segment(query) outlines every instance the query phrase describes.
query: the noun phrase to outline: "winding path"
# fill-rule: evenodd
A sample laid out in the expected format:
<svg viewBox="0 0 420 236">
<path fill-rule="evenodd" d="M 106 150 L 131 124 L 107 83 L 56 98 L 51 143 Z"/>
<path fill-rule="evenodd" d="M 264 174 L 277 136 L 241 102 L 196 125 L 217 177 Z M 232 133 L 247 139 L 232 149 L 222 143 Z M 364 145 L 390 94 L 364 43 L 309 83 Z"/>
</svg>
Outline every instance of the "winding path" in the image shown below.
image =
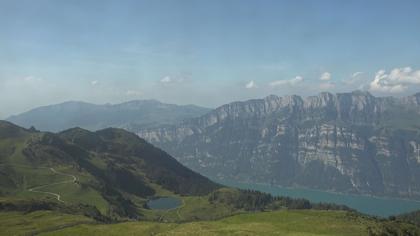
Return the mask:
<svg viewBox="0 0 420 236">
<path fill-rule="evenodd" d="M 56 174 L 72 177 L 72 180 L 62 181 L 50 184 L 39 186 L 32 188 L 28 189 L 29 192 L 42 193 L 52 195 L 56 197 L 58 201 L 59 201 L 63 203 L 65 202 L 62 199 L 61 201 L 61 196 L 59 193 L 55 193 L 51 192 L 36 190 L 38 189 L 51 186 L 57 185 L 61 184 L 74 183 L 77 181 L 77 177 L 74 175 L 67 174 L 58 172 L 53 168 L 49 168 L 50 170 Z"/>
<path fill-rule="evenodd" d="M 58 193 L 43 191 L 38 190 L 45 187 L 53 186 L 61 184 L 76 183 L 77 179 L 78 180 L 76 176 L 74 175 L 63 173 L 57 171 L 53 168 L 47 167 L 35 167 L 26 165 L 10 164 L 0 164 L 1 166 L 5 166 L 5 165 L 22 167 L 27 168 L 44 169 L 48 169 L 50 170 L 54 173 L 60 175 L 67 176 L 73 178 L 70 180 L 62 181 L 45 185 L 34 187 L 27 190 L 27 191 L 37 193 L 41 193 L 51 195 L 55 197 L 60 202 L 64 203 L 63 199 L 62 201 L 61 199 L 61 195 Z"/>
<path fill-rule="evenodd" d="M 179 210 L 185 206 L 185 202 L 183 198 L 182 200 L 182 205 L 177 208 L 177 214 L 180 220 L 182 220 L 182 216 L 181 216 L 179 211 L 181 211 Z"/>
</svg>

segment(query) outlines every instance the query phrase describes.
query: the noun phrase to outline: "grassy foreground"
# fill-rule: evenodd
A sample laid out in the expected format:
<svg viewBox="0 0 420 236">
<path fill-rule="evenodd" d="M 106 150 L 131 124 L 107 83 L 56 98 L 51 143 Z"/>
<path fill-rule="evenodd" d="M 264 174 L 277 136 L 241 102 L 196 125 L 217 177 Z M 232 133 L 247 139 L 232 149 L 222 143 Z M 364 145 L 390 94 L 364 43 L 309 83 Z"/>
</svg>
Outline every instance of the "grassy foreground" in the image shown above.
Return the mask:
<svg viewBox="0 0 420 236">
<path fill-rule="evenodd" d="M 31 234 L 36 233 L 39 235 L 99 235 L 103 236 L 110 235 L 291 235 L 295 236 L 318 235 L 369 235 L 369 233 L 379 233 L 383 226 L 380 222 L 367 218 L 357 216 L 347 212 L 339 211 L 299 210 L 283 210 L 281 211 L 241 214 L 214 221 L 203 221 L 177 224 L 173 223 L 141 222 L 130 222 L 115 224 L 96 224 L 87 218 L 44 211 L 27 214 L 17 213 L 0 213 L 0 231 L 7 235 Z M 406 230 L 415 230 L 412 225 L 402 225 Z"/>
<path fill-rule="evenodd" d="M 92 219 L 84 216 L 78 215 L 73 215 L 50 211 L 37 211 L 25 214 L 21 212 L 0 212 L 0 235 L 31 235 L 43 232 L 52 231 L 62 228 L 80 224 L 85 223 L 92 223 L 96 222 Z"/>
</svg>

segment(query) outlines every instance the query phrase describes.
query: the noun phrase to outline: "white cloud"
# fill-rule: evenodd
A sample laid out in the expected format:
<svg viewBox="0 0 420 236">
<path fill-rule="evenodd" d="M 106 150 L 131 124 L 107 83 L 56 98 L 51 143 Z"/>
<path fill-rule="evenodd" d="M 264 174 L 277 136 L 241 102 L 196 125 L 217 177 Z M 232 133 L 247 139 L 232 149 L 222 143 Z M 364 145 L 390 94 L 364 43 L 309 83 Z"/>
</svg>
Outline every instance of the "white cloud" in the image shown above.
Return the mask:
<svg viewBox="0 0 420 236">
<path fill-rule="evenodd" d="M 160 81 L 162 83 L 171 83 L 173 79 L 169 76 L 167 76 L 163 77 Z"/>
<path fill-rule="evenodd" d="M 329 72 L 325 72 L 321 75 L 320 80 L 323 81 L 327 81 L 331 80 L 331 74 Z"/>
<path fill-rule="evenodd" d="M 245 88 L 249 89 L 256 88 L 257 88 L 257 87 L 256 83 L 252 80 L 250 81 L 247 83 L 246 82 Z"/>
<path fill-rule="evenodd" d="M 160 80 L 160 82 L 161 84 L 166 85 L 178 83 L 181 83 L 185 81 L 184 77 L 176 77 L 170 76 L 166 76 L 164 77 Z"/>
<path fill-rule="evenodd" d="M 27 82 L 33 81 L 35 78 L 32 76 L 26 76 L 28 77 L 24 77 L 23 80 Z"/>
<path fill-rule="evenodd" d="M 362 72 L 356 72 L 354 73 L 353 73 L 351 77 L 354 78 L 358 77 L 364 73 Z"/>
<path fill-rule="evenodd" d="M 369 90 L 376 92 L 393 93 L 399 93 L 403 92 L 411 85 L 420 85 L 420 70 L 414 71 L 409 67 L 402 68 L 394 68 L 388 75 L 385 70 L 381 70 L 376 73 L 374 79 L 369 86 Z"/>
<path fill-rule="evenodd" d="M 35 84 L 40 83 L 45 81 L 41 78 L 30 75 L 31 76 L 27 76 L 22 79 L 24 83 L 29 84 Z"/>
<path fill-rule="evenodd" d="M 296 76 L 295 78 L 287 80 L 279 80 L 271 82 L 268 84 L 272 87 L 274 87 L 286 85 L 293 86 L 298 84 L 304 81 L 303 77 L 301 76 Z"/>
<path fill-rule="evenodd" d="M 323 83 L 322 82 L 319 86 L 319 88 L 323 90 L 327 90 L 335 88 L 335 83 L 329 82 L 330 81 Z"/>
<path fill-rule="evenodd" d="M 128 96 L 140 96 L 144 94 L 140 91 L 138 90 L 127 90 L 125 94 Z"/>
<path fill-rule="evenodd" d="M 358 71 L 360 72 L 355 72 L 349 77 L 351 78 L 343 79 L 342 82 L 343 84 L 348 85 L 360 84 L 359 89 L 362 87 L 364 87 L 366 85 L 364 81 L 363 83 L 363 77 L 365 76 L 361 76 L 365 73 Z"/>
<path fill-rule="evenodd" d="M 98 85 L 99 83 L 99 81 L 97 80 L 93 80 L 92 82 L 91 80 L 91 85 L 94 86 Z"/>
</svg>

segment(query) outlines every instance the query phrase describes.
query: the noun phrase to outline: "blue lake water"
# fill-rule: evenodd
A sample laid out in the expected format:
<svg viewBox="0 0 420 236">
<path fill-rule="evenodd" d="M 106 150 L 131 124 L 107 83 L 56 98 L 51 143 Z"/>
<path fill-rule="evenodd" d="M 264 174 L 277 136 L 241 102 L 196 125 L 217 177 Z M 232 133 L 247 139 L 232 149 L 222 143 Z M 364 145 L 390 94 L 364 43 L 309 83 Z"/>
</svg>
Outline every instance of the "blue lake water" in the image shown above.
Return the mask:
<svg viewBox="0 0 420 236">
<path fill-rule="evenodd" d="M 227 186 L 235 187 L 245 189 L 251 189 L 269 193 L 275 196 L 287 196 L 295 198 L 304 198 L 309 200 L 312 202 L 326 202 L 346 205 L 363 213 L 384 217 L 416 210 L 420 210 L 420 201 L 415 201 L 399 199 L 387 198 L 368 196 L 343 194 L 300 188 L 290 188 L 260 184 L 253 184 L 224 181 L 216 181 Z"/>
<path fill-rule="evenodd" d="M 161 210 L 166 210 L 176 208 L 180 206 L 181 206 L 182 203 L 180 199 L 175 197 L 162 197 L 154 199 L 148 201 L 147 204 L 147 205 L 150 209 Z"/>
</svg>

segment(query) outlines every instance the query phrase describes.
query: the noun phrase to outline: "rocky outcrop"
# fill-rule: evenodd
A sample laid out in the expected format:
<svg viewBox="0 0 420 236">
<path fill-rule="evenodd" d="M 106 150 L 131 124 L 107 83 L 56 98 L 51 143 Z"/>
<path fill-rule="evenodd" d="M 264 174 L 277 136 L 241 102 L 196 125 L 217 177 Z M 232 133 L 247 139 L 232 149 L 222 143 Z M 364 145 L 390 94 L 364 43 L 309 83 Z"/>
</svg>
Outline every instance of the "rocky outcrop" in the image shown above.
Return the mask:
<svg viewBox="0 0 420 236">
<path fill-rule="evenodd" d="M 292 186 L 302 186 L 334 191 L 403 197 L 420 199 L 420 157 L 417 150 L 420 146 L 420 105 L 420 94 L 402 98 L 384 97 L 375 97 L 366 92 L 357 92 L 336 94 L 322 93 L 317 96 L 304 98 L 297 96 L 280 97 L 271 95 L 263 99 L 258 99 L 224 105 L 198 118 L 188 120 L 178 125 L 139 130 L 138 135 L 164 149 L 177 158 L 180 162 L 201 173 L 214 178 Z"/>
</svg>

